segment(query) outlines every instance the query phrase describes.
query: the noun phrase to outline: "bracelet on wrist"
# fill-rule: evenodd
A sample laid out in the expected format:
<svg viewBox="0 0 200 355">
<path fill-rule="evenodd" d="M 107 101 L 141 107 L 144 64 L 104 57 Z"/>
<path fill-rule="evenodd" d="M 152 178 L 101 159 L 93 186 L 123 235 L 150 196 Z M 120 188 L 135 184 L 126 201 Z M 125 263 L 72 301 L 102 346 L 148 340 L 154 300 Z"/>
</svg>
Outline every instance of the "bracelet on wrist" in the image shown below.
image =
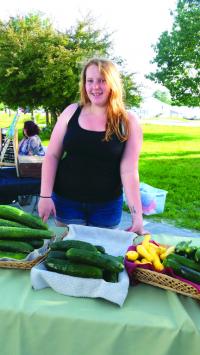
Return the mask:
<svg viewBox="0 0 200 355">
<path fill-rule="evenodd" d="M 136 210 L 135 210 L 134 206 L 130 207 L 129 206 L 129 210 L 131 215 L 135 215 L 136 214 Z"/>
<path fill-rule="evenodd" d="M 53 198 L 50 196 L 44 196 L 40 195 L 39 197 L 42 198 Z"/>
</svg>

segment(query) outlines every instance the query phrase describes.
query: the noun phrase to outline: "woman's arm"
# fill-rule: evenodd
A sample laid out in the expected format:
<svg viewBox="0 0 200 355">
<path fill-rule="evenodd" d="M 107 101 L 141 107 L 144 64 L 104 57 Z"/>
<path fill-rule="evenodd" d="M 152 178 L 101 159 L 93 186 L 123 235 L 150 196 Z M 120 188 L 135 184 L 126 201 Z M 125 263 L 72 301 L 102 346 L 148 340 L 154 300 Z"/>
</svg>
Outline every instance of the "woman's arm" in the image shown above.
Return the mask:
<svg viewBox="0 0 200 355">
<path fill-rule="evenodd" d="M 129 137 L 126 143 L 125 149 L 123 154 L 120 166 L 121 178 L 128 205 L 132 216 L 132 227 L 128 230 L 139 234 L 143 234 L 144 232 L 143 226 L 142 209 L 140 194 L 140 185 L 138 167 L 140 151 L 141 151 L 143 137 L 141 128 L 138 117 L 132 113 L 128 113 L 130 130 Z"/>
<path fill-rule="evenodd" d="M 57 169 L 60 157 L 62 153 L 63 147 L 63 140 L 67 130 L 67 126 L 70 119 L 77 108 L 77 104 L 72 104 L 65 109 L 59 117 L 57 122 L 52 132 L 50 140 L 42 166 L 41 188 L 40 192 L 40 196 L 43 196 L 43 198 L 41 197 L 38 204 L 38 211 L 41 218 L 46 222 L 50 214 L 56 215 L 55 207 L 52 199 L 51 198 Z"/>
<path fill-rule="evenodd" d="M 39 154 L 41 143 L 40 137 L 38 135 L 34 135 L 36 136 L 33 136 L 27 139 L 29 140 L 28 147 L 28 155 L 32 156 L 33 155 L 39 155 Z"/>
</svg>

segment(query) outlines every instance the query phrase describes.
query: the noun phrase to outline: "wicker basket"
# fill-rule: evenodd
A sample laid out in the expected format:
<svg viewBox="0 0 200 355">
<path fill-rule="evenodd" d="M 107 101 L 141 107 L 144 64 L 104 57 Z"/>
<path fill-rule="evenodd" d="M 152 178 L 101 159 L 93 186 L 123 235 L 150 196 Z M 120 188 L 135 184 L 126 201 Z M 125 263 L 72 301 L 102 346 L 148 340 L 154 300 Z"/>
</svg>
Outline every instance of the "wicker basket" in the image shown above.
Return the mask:
<svg viewBox="0 0 200 355">
<path fill-rule="evenodd" d="M 18 269 L 30 270 L 30 269 L 38 263 L 45 259 L 47 255 L 47 253 L 45 253 L 45 254 L 34 259 L 30 261 L 0 261 L 0 268 Z"/>
<path fill-rule="evenodd" d="M 155 286 L 168 290 L 182 294 L 200 300 L 200 293 L 191 285 L 187 283 L 183 282 L 178 279 L 174 278 L 170 276 L 146 269 L 138 268 L 136 268 L 132 276 L 134 280 L 137 280 L 141 282 Z"/>
</svg>

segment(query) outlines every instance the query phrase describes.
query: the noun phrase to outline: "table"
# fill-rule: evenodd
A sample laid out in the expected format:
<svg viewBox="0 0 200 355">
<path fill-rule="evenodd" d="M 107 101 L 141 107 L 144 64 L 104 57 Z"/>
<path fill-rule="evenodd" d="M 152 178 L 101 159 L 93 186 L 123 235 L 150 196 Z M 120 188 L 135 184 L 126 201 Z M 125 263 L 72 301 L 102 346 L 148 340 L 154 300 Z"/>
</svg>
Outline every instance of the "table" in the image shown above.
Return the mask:
<svg viewBox="0 0 200 355">
<path fill-rule="evenodd" d="M 148 285 L 141 284 L 134 287 L 130 287 L 128 296 L 122 308 L 114 304 L 100 299 L 78 298 L 61 295 L 48 288 L 38 291 L 32 290 L 30 282 L 30 271 L 24 270 L 18 270 L 0 269 L 0 347 L 2 355 L 97 355 L 131 355 L 135 354 L 162 355 L 190 354 L 199 355 L 200 333 L 200 304 L 194 299 Z"/>
<path fill-rule="evenodd" d="M 3 167 L 5 168 L 0 168 L 0 203 L 10 203 L 17 198 L 18 195 L 38 195 L 40 191 L 40 184 L 41 180 L 38 178 L 23 178 L 17 177 L 16 171 L 16 167 Z"/>
</svg>

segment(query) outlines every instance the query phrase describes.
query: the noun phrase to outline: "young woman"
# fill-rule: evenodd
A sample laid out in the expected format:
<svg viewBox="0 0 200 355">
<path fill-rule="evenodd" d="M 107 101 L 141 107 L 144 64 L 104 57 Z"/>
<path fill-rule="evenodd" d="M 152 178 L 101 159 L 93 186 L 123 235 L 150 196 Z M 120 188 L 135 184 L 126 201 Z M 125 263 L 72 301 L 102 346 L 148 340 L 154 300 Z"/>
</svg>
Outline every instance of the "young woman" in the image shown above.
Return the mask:
<svg viewBox="0 0 200 355">
<path fill-rule="evenodd" d="M 83 69 L 80 82 L 80 104 L 75 103 L 68 106 L 61 114 L 53 130 L 42 168 L 41 192 L 38 207 L 39 214 L 44 221 L 48 220 L 50 213 L 54 215 L 58 225 L 65 225 L 73 223 L 109 228 L 115 228 L 119 223 L 121 218 L 123 201 L 122 186 L 132 215 L 132 225 L 129 230 L 143 235 L 143 222 L 139 186 L 138 161 L 142 143 L 142 132 L 137 117 L 133 114 L 126 112 L 123 101 L 122 88 L 119 72 L 116 67 L 111 61 L 97 58 L 89 61 Z"/>
<path fill-rule="evenodd" d="M 44 156 L 45 152 L 40 139 L 39 134 L 40 131 L 38 125 L 34 123 L 34 122 L 30 120 L 31 121 L 25 121 L 23 130 L 24 136 L 24 137 L 20 143 L 18 153 L 21 155 L 35 155 Z"/>
</svg>

